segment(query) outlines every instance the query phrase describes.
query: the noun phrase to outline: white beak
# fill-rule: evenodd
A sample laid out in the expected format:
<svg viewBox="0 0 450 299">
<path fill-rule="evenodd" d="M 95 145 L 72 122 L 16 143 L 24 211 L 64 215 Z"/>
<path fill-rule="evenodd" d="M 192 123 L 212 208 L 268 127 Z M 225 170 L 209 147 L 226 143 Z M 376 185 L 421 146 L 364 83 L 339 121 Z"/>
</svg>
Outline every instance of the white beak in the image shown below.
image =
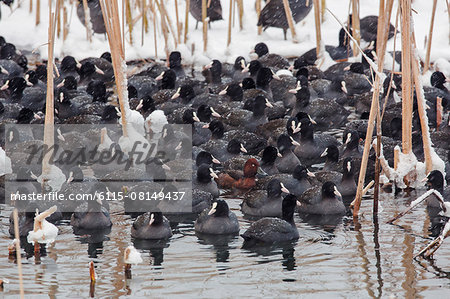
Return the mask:
<svg viewBox="0 0 450 299">
<path fill-rule="evenodd" d="M 4 68 L 0 66 L 0 69 L 1 73 L 6 74 L 4 75 L 9 75 L 9 72 Z"/>
<path fill-rule="evenodd" d="M 60 102 L 63 102 L 64 98 L 64 94 L 65 93 L 61 92 L 59 98 Z"/>
<path fill-rule="evenodd" d="M 143 106 L 143 100 L 140 100 L 138 106 L 137 104 L 136 110 L 140 110 Z"/>
<path fill-rule="evenodd" d="M 96 66 L 94 65 L 95 66 L 95 70 L 98 74 L 103 75 L 104 75 L 104 72 Z"/>
<path fill-rule="evenodd" d="M 210 62 L 209 64 L 204 66 L 205 71 L 206 70 L 211 68 L 213 63 L 214 62 Z"/>
<path fill-rule="evenodd" d="M 209 128 L 209 123 L 204 125 L 203 124 L 202 128 L 207 129 Z"/>
<path fill-rule="evenodd" d="M 322 153 L 320 156 L 321 157 L 325 157 L 328 153 L 328 148 L 326 148 Z"/>
<path fill-rule="evenodd" d="M 152 225 L 154 221 L 154 214 L 152 213 L 150 217 L 149 224 L 150 225 Z"/>
<path fill-rule="evenodd" d="M 292 65 L 287 69 L 292 72 L 294 69 L 294 65 Z"/>
<path fill-rule="evenodd" d="M 181 149 L 182 145 L 182 142 L 181 142 L 176 146 L 175 150 L 177 150 L 177 151 Z"/>
<path fill-rule="evenodd" d="M 311 177 L 315 177 L 315 174 L 311 172 L 307 169 L 307 175 Z"/>
<path fill-rule="evenodd" d="M 215 213 L 216 211 L 217 206 L 217 202 L 214 202 L 212 206 L 212 207 L 208 213 L 208 215 L 211 215 Z"/>
<path fill-rule="evenodd" d="M 278 157 L 282 158 L 283 157 L 281 153 L 278 152 L 277 155 Z"/>
<path fill-rule="evenodd" d="M 164 70 L 160 75 L 155 78 L 156 81 L 162 80 L 165 73 Z"/>
<path fill-rule="evenodd" d="M 65 79 L 57 85 L 57 88 L 59 88 L 63 87 L 65 83 Z"/>
<path fill-rule="evenodd" d="M 285 184 L 281 183 L 280 183 L 281 187 L 281 191 L 288 194 L 291 192 L 283 185 Z"/>
<path fill-rule="evenodd" d="M 212 178 L 217 179 L 218 177 L 215 172 L 214 172 L 212 168 L 209 168 L 210 174 Z"/>
<path fill-rule="evenodd" d="M 245 147 L 244 147 L 242 143 L 240 145 L 240 151 L 244 153 L 248 153 L 248 152 Z"/>
<path fill-rule="evenodd" d="M 348 144 L 350 142 L 351 138 L 351 133 L 348 133 L 347 136 L 345 143 L 346 144 Z"/>
<path fill-rule="evenodd" d="M 80 69 L 82 65 L 81 64 L 78 60 L 75 59 L 76 63 L 76 67 L 79 69 Z"/>
<path fill-rule="evenodd" d="M 273 108 L 273 105 L 266 99 L 265 98 L 266 103 L 266 107 L 271 108 Z"/>
<path fill-rule="evenodd" d="M 212 111 L 212 116 L 217 117 L 215 118 L 219 118 L 222 116 L 220 114 L 215 111 L 212 107 L 210 107 L 211 113 Z"/>
<path fill-rule="evenodd" d="M 282 79 L 276 74 L 272 71 L 272 75 L 273 79 L 280 80 Z"/>
<path fill-rule="evenodd" d="M 290 137 L 292 145 L 299 146 L 300 144 L 291 137 Z"/>
<path fill-rule="evenodd" d="M 72 170 L 69 174 L 69 176 L 66 182 L 69 183 L 73 181 L 73 173 Z"/>
<path fill-rule="evenodd" d="M 65 139 L 61 132 L 59 128 L 57 130 L 57 135 L 58 133 L 57 137 L 58 139 L 64 142 L 65 142 Z"/>
<path fill-rule="evenodd" d="M 337 196 L 342 197 L 341 193 L 337 190 L 336 185 L 334 188 L 334 194 Z"/>
<path fill-rule="evenodd" d="M 215 164 L 221 164 L 221 162 L 213 156 L 212 157 L 212 162 Z"/>
<path fill-rule="evenodd" d="M 342 70 L 346 71 L 349 71 L 350 69 L 350 65 L 346 67 Z"/>
<path fill-rule="evenodd" d="M 351 170 L 351 163 L 349 160 L 347 163 L 347 171 L 350 172 Z"/>
<path fill-rule="evenodd" d="M 166 170 L 170 171 L 171 169 L 168 165 L 164 164 L 162 164 L 162 168 Z"/>
<path fill-rule="evenodd" d="M 193 112 L 193 120 L 196 122 L 200 122 L 200 120 L 197 116 L 196 112 Z"/>
<path fill-rule="evenodd" d="M 176 99 L 180 96 L 180 92 L 181 88 L 178 88 L 176 92 L 171 98 L 172 100 Z"/>
<path fill-rule="evenodd" d="M 219 95 L 225 95 L 227 92 L 228 86 L 226 86 L 225 89 L 221 90 L 219 93 Z"/>
<path fill-rule="evenodd" d="M 345 81 L 342 81 L 341 84 L 341 88 L 343 92 L 347 94 L 349 92 L 347 90 Z"/>
<path fill-rule="evenodd" d="M 9 81 L 8 79 L 4 85 L 0 87 L 0 90 L 3 91 L 9 88 Z"/>
<path fill-rule="evenodd" d="M 313 120 L 309 114 L 308 113 L 308 117 L 311 123 L 315 125 L 318 123 L 314 120 L 314 118 Z"/>
</svg>

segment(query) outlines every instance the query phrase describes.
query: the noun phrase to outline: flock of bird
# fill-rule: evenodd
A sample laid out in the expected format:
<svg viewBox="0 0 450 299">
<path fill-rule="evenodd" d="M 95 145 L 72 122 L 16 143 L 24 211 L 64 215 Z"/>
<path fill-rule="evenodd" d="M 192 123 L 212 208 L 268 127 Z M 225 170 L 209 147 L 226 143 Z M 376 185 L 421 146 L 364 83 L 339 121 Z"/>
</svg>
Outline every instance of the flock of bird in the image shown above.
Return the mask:
<svg viewBox="0 0 450 299">
<path fill-rule="evenodd" d="M 305 53 L 292 62 L 270 51 L 265 43 L 258 43 L 250 53 L 237 57 L 233 65 L 214 60 L 203 68 L 201 75 L 190 76 L 183 66 L 181 54 L 175 51 L 171 53 L 166 65 L 153 62 L 128 67 L 129 128 L 148 140 L 157 137 L 158 149 L 174 152 L 169 161 L 134 170 L 136 177 L 147 184 L 160 184 L 165 191 L 177 189 L 171 184 L 162 184 L 166 176 L 176 176 L 178 161 L 187 161 L 192 167 L 192 214 L 196 214 L 195 231 L 201 234 L 219 235 L 240 233 L 240 225 L 236 215 L 231 211 L 223 194 L 228 191 L 234 196 L 242 196 L 241 210 L 245 214 L 259 218 L 241 235 L 246 243 L 283 242 L 297 239 L 300 235 L 293 218 L 295 212 L 305 215 L 344 215 L 356 192 L 356 184 L 362 153 L 361 142 L 365 135 L 372 96 L 372 71 L 366 58 L 354 63 L 344 61 L 349 55 L 349 43 L 341 29 L 338 47 L 327 46 L 326 50 L 336 63 L 323 72 L 315 66 L 315 48 Z M 98 57 L 91 57 L 79 61 L 68 55 L 56 63 L 59 75 L 55 80 L 55 124 L 119 125 L 120 121 L 117 98 L 113 94 L 114 75 L 110 53 L 105 53 Z M 0 121 L 3 128 L 8 124 L 44 124 L 47 71 L 45 63 L 30 67 L 27 58 L 29 51 L 20 50 L 0 36 Z M 444 73 L 436 70 L 431 76 L 430 87 L 424 88 L 432 140 L 439 156 L 445 160 L 448 174 L 450 155 L 449 93 Z M 396 73 L 390 83 L 390 71 L 386 72 L 382 95 L 388 101 L 382 124 L 384 155 L 393 166 L 393 148 L 401 142 L 401 76 Z M 74 192 L 78 190 L 109 190 L 106 182 L 108 178 L 120 176 L 115 170 L 101 174 L 88 159 L 76 160 L 64 174 L 64 179 L 57 187 L 60 192 Z M 73 228 L 86 231 L 108 229 L 112 224 L 107 201 L 89 201 L 88 206 L 71 213 L 61 209 L 47 219 L 54 223 L 61 219 L 70 219 Z M 172 235 L 170 223 L 163 213 L 164 200 L 154 210 L 131 214 L 134 219 L 130 235 L 137 239 L 169 239 Z M 90 136 L 95 134 L 99 150 L 125 152 L 125 144 L 120 142 L 119 137 L 105 135 L 100 143 L 100 131 L 73 132 L 62 130 L 56 136 L 69 148 L 75 149 L 81 144 L 89 144 Z M 2 131 L 1 146 L 5 148 L 5 142 L 14 147 L 10 157 L 12 161 L 23 159 L 28 144 L 39 139 L 36 132 L 23 132 L 10 127 Z M 33 228 L 36 207 L 30 204 L 20 215 L 20 236 L 25 237 Z M 413 131 L 413 150 L 418 159 L 424 159 L 417 108 L 414 104 Z M 427 175 L 427 186 L 440 191 L 449 200 L 444 175 L 436 170 Z M 370 16 L 361 20 L 362 37 L 370 42 L 375 40 L 376 17 Z M 13 162 L 12 169 L 18 180 L 33 181 L 40 170 L 15 167 Z M 374 152 L 372 148 L 366 179 L 373 177 Z M 187 124 L 192 132 L 174 131 L 170 124 Z M 375 60 L 377 56 L 373 47 L 365 50 L 367 57 Z M 440 109 L 436 101 L 437 96 L 442 98 L 443 121 L 438 117 Z M 267 18 L 264 9 L 260 20 L 261 26 L 270 26 Z M 436 206 L 437 201 L 430 196 L 428 206 Z M 127 192 L 142 188 L 131 185 L 126 187 Z M 23 192 L 40 191 L 38 183 L 35 190 L 19 190 Z M 10 232 L 14 236 L 12 216 Z"/>
</svg>

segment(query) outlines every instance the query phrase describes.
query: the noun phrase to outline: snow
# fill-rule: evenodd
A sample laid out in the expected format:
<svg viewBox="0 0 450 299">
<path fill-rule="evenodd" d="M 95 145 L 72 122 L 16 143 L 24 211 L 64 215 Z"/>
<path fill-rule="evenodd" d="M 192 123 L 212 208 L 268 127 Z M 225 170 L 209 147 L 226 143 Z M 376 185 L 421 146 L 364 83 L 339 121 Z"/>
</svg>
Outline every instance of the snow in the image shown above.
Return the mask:
<svg viewBox="0 0 450 299">
<path fill-rule="evenodd" d="M 60 190 L 62 186 L 66 181 L 66 177 L 62 171 L 61 169 L 54 165 L 49 165 L 50 169 L 49 173 L 46 175 L 42 175 L 42 174 L 38 177 L 36 179 L 41 185 L 43 181 L 43 178 L 45 178 L 49 187 L 51 187 L 51 191 L 52 191 L 56 192 Z"/>
<path fill-rule="evenodd" d="M 12 173 L 11 163 L 11 159 L 8 157 L 7 157 L 5 152 L 1 146 L 0 149 L 0 176 L 2 176 L 6 174 Z"/>
<path fill-rule="evenodd" d="M 239 30 L 239 22 L 237 13 L 232 31 L 232 40 L 230 46 L 226 46 L 227 38 L 229 7 L 229 0 L 222 0 L 223 20 L 212 23 L 208 35 L 209 39 L 207 52 L 203 52 L 202 26 L 195 30 L 196 20 L 189 14 L 189 31 L 187 44 L 181 43 L 176 47 L 171 33 L 169 35 L 168 51 L 177 50 L 181 52 L 185 64 L 205 65 L 212 59 L 217 58 L 224 62 L 232 63 L 237 56 L 241 55 L 249 59 L 249 52 L 257 42 L 265 41 L 270 51 L 288 57 L 296 57 L 316 46 L 314 16 L 313 9 L 305 19 L 295 25 L 298 43 L 293 43 L 289 31 L 287 42 L 283 38 L 282 30 L 277 28 L 269 28 L 258 36 L 256 27 L 257 19 L 254 1 L 243 1 L 244 7 L 243 30 Z M 18 0 L 14 3 L 12 13 L 2 2 L 2 18 L 0 22 L 0 35 L 4 36 L 6 40 L 15 44 L 21 49 L 36 49 L 45 60 L 47 55 L 46 47 L 48 22 L 46 10 L 48 0 L 41 0 L 41 24 L 35 27 L 35 12 L 29 13 L 28 5 L 23 5 L 17 9 Z M 62 41 L 62 32 L 55 42 L 55 57 L 61 58 L 65 55 L 72 55 L 76 58 L 81 59 L 90 56 L 97 57 L 110 49 L 105 35 L 94 34 L 90 44 L 86 39 L 86 32 L 85 28 L 76 15 L 76 6 L 67 6 L 70 28 L 66 41 Z M 432 45 L 431 58 L 432 62 L 440 58 L 448 61 L 450 57 L 448 38 L 449 31 L 447 10 L 445 1 L 438 1 L 437 5 Z M 126 59 L 156 58 L 152 22 L 149 22 L 149 32 L 145 34 L 143 47 L 141 44 L 141 19 L 134 24 L 133 39 L 134 45 L 129 44 L 129 38 L 127 30 Z M 419 56 L 423 59 L 425 55 L 425 37 L 428 33 L 431 17 L 432 1 L 414 1 L 412 6 L 417 13 L 413 13 L 416 39 L 419 50 Z M 324 45 L 337 45 L 340 26 L 330 14 L 326 11 L 321 29 Z M 327 1 L 326 5 L 337 17 L 342 22 L 346 22 L 348 11 L 348 1 Z M 378 14 L 377 5 L 370 1 L 360 1 L 360 13 L 361 17 Z M 156 23 L 159 37 L 157 43 L 158 58 L 165 58 L 164 41 L 161 31 L 159 16 Z M 175 29 L 176 21 L 174 0 L 166 0 L 166 8 Z M 180 22 L 184 24 L 185 1 L 178 1 L 178 7 L 180 18 Z M 398 0 L 394 2 L 391 23 L 394 24 L 398 5 Z M 394 38 L 387 43 L 387 51 L 393 50 Z M 396 49 L 400 50 L 401 41 L 400 34 L 397 34 Z M 450 68 L 446 66 L 444 74 L 449 75 Z M 134 9 L 133 18 L 137 17 L 139 12 Z"/>
<path fill-rule="evenodd" d="M 141 259 L 141 254 L 136 250 L 134 246 L 129 246 L 125 249 L 124 256 L 124 263 L 127 264 L 135 264 L 135 265 L 143 262 L 142 257 Z"/>
<path fill-rule="evenodd" d="M 57 236 L 58 232 L 58 228 L 44 219 L 42 222 L 42 229 L 37 230 L 36 232 L 32 231 L 30 231 L 27 237 L 27 242 L 32 243 L 37 242 L 43 244 L 49 244 L 54 242 Z"/>
</svg>

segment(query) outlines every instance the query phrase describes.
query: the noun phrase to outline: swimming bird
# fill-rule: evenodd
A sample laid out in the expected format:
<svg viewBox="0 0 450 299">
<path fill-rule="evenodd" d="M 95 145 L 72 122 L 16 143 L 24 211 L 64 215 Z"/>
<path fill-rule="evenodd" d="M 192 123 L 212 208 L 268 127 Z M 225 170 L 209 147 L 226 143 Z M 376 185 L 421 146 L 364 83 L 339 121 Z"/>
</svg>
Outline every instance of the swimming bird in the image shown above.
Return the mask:
<svg viewBox="0 0 450 299">
<path fill-rule="evenodd" d="M 325 182 L 320 189 L 320 186 L 313 187 L 305 191 L 298 199 L 298 211 L 302 213 L 309 214 L 325 215 L 334 214 L 345 214 L 345 207 L 342 201 L 342 197 L 335 184 L 331 182 Z"/>
<path fill-rule="evenodd" d="M 169 239 L 172 235 L 171 226 L 170 228 L 169 221 L 163 215 L 161 212 L 148 212 L 137 217 L 132 226 L 131 231 L 131 235 L 133 238 L 140 239 L 154 240 L 157 239 Z"/>
<path fill-rule="evenodd" d="M 283 242 L 295 240 L 299 238 L 299 234 L 293 218 L 296 205 L 296 200 L 295 196 L 289 194 L 283 199 L 282 206 L 282 219 L 278 218 L 263 218 L 251 224 L 249 228 L 241 235 L 247 244 L 251 245 L 261 243 L 266 243 Z"/>
<path fill-rule="evenodd" d="M 237 234 L 239 231 L 239 223 L 236 216 L 229 208 L 227 203 L 223 199 L 219 199 L 214 201 L 210 209 L 205 209 L 199 216 L 195 222 L 194 228 L 197 233 L 210 234 L 220 235 L 227 234 Z"/>
</svg>

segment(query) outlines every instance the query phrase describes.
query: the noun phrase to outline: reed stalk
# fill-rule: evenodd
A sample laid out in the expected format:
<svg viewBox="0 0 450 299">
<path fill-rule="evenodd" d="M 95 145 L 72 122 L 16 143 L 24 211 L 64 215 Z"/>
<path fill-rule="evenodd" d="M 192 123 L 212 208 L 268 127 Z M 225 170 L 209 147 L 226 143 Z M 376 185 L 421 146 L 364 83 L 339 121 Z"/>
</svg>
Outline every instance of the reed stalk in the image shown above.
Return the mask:
<svg viewBox="0 0 450 299">
<path fill-rule="evenodd" d="M 326 0 L 321 0 L 321 21 L 323 24 L 324 20 L 324 17 L 326 9 Z M 308 1 L 306 3 L 310 4 L 308 2 Z"/>
<path fill-rule="evenodd" d="M 283 0 L 283 3 L 284 9 L 288 23 L 292 35 L 292 39 L 294 43 L 296 43 L 298 42 L 294 25 L 294 20 L 293 20 L 291 8 L 290 8 L 288 0 Z"/>
<path fill-rule="evenodd" d="M 67 9 L 64 5 L 63 10 L 63 41 L 65 41 L 67 37 L 69 29 L 68 20 L 68 16 Z"/>
<path fill-rule="evenodd" d="M 87 0 L 83 0 L 84 16 L 84 20 L 86 31 L 86 37 L 89 42 L 92 42 L 92 34 L 90 22 L 90 13 L 88 5 Z"/>
<path fill-rule="evenodd" d="M 157 18 L 156 14 L 156 10 L 154 2 L 152 2 L 152 6 L 153 20 L 153 28 L 154 40 L 155 54 L 155 58 L 158 58 L 158 44 L 157 27 L 157 22 L 156 18 Z"/>
<path fill-rule="evenodd" d="M 188 23 L 189 17 L 189 12 L 190 4 L 190 0 L 186 0 L 185 13 L 185 18 L 184 37 L 184 41 L 185 45 L 187 43 L 187 39 L 189 27 L 189 21 Z M 229 0 L 231 1 L 233 0 Z"/>
<path fill-rule="evenodd" d="M 415 55 L 416 51 L 415 47 L 415 43 L 410 43 L 414 48 L 411 49 L 411 54 L 412 76 L 414 81 L 416 92 L 417 102 L 421 128 L 424 153 L 426 169 L 427 174 L 431 171 L 433 167 L 433 163 L 431 153 L 431 142 L 426 112 L 424 95 L 423 94 L 423 89 L 422 82 L 420 77 L 419 68 L 419 58 Z"/>
<path fill-rule="evenodd" d="M 256 4 L 254 5 L 256 5 L 257 19 L 259 20 L 261 12 L 261 0 L 256 0 Z M 258 26 L 258 35 L 261 35 L 262 33 L 262 26 Z M 230 18 L 231 21 L 231 16 Z M 231 15 L 231 13 L 229 14 Z M 231 5 L 230 6 L 231 8 Z"/>
<path fill-rule="evenodd" d="M 176 33 L 176 32 L 173 27 L 173 24 L 169 15 L 167 12 L 165 5 L 164 0 L 160 0 L 160 5 L 165 17 L 167 25 L 167 24 L 169 29 L 170 27 L 170 31 L 174 40 L 175 46 L 176 48 L 178 45 L 178 39 Z"/>
<path fill-rule="evenodd" d="M 124 138 L 128 136 L 126 114 L 129 109 L 127 90 L 127 81 L 124 68 L 125 68 L 125 54 L 123 46 L 123 40 L 124 38 L 121 32 L 117 0 L 100 0 L 101 10 L 102 8 L 103 17 L 107 33 L 111 54 L 114 73 L 118 95 L 122 122 L 122 130 Z"/>
<path fill-rule="evenodd" d="M 229 46 L 231 42 L 231 35 L 232 19 L 233 4 L 233 0 L 230 0 L 229 13 L 228 27 L 228 31 L 227 46 Z"/>
<path fill-rule="evenodd" d="M 401 22 L 403 30 L 401 30 L 402 44 L 402 150 L 404 154 L 409 154 L 412 149 L 412 144 L 411 140 L 412 136 L 412 120 L 413 96 L 412 92 L 411 51 L 411 9 L 411 0 L 400 0 L 401 14 Z"/>
<path fill-rule="evenodd" d="M 175 7 L 176 19 L 177 35 L 177 39 L 179 43 L 181 39 L 181 29 L 182 25 L 179 20 L 178 2 L 178 1 L 179 0 L 175 0 Z"/>
<path fill-rule="evenodd" d="M 129 36 L 129 41 L 132 46 L 133 44 L 133 38 L 132 34 L 133 30 L 133 25 L 131 7 L 130 0 L 126 0 L 125 3 L 125 7 L 126 21 L 128 26 Z"/>
<path fill-rule="evenodd" d="M 235 0 L 237 4 L 238 7 L 239 21 L 240 30 L 243 30 L 243 18 L 244 12 L 243 1 L 241 0 Z"/>
<path fill-rule="evenodd" d="M 54 63 L 54 50 L 55 28 L 56 18 L 57 20 L 61 0 L 56 0 L 56 14 L 52 8 L 52 1 L 48 1 L 49 9 L 49 16 L 48 39 L 48 50 L 47 73 L 47 83 L 46 106 L 46 110 L 44 124 L 44 137 L 43 141 L 49 150 L 44 156 L 42 160 L 42 191 L 46 190 L 47 179 L 44 177 L 50 173 L 50 159 L 53 154 L 54 148 L 54 83 L 54 77 L 53 73 Z"/>
<path fill-rule="evenodd" d="M 205 52 L 207 51 L 208 35 L 208 23 L 206 19 L 207 19 L 207 0 L 202 0 L 202 13 L 203 31 L 203 51 Z"/>
<path fill-rule="evenodd" d="M 353 215 L 354 219 L 358 217 L 359 210 L 363 193 L 364 182 L 367 169 L 368 159 L 371 143 L 376 118 L 379 113 L 379 105 L 380 91 L 382 84 L 380 74 L 383 69 L 386 47 L 388 36 L 387 32 L 390 22 L 386 17 L 387 11 L 392 8 L 392 4 L 393 0 L 387 0 L 387 9 L 385 9 L 384 0 L 381 0 L 380 7 L 380 12 L 383 19 L 382 24 L 384 27 L 377 36 L 377 46 L 379 50 L 377 69 L 374 86 L 374 91 L 372 96 L 372 100 L 367 131 L 366 134 L 364 149 L 363 154 L 358 181 L 358 185 L 354 203 Z"/>
<path fill-rule="evenodd" d="M 424 68 L 423 72 L 426 73 L 428 70 L 430 66 L 430 58 L 432 39 L 433 31 L 435 15 L 436 12 L 437 0 L 433 0 L 432 14 L 430 24 L 429 32 L 427 40 L 427 47 L 425 61 Z"/>
<path fill-rule="evenodd" d="M 29 13 L 31 14 L 33 10 L 33 0 L 30 0 L 29 5 Z"/>
<path fill-rule="evenodd" d="M 359 0 L 352 0 L 352 34 L 358 45 L 359 47 L 361 38 L 360 33 L 360 5 Z M 353 46 L 353 56 L 357 56 L 359 52 L 354 41 Z M 380 0 L 380 4 L 381 6 L 381 2 Z"/>
<path fill-rule="evenodd" d="M 16 207 L 13 211 L 14 227 L 15 241 L 16 239 L 15 245 L 16 255 L 18 270 L 19 281 L 20 297 L 22 299 L 24 298 L 23 273 L 22 275 L 22 271 L 21 254 L 20 241 L 19 228 L 18 211 Z"/>
<path fill-rule="evenodd" d="M 160 2 L 157 0 L 155 0 L 155 2 L 157 6 L 160 13 L 161 18 L 161 28 L 162 30 L 165 43 L 165 47 L 164 48 L 167 60 L 169 56 L 168 43 L 168 30 L 166 22 L 165 14 Z"/>
<path fill-rule="evenodd" d="M 40 0 L 36 0 L 36 19 L 35 24 L 36 26 L 40 24 Z"/>
<path fill-rule="evenodd" d="M 321 47 L 321 31 L 320 12 L 320 0 L 313 0 L 314 6 L 315 23 L 316 35 L 316 55 L 318 61 L 322 56 Z"/>
</svg>

